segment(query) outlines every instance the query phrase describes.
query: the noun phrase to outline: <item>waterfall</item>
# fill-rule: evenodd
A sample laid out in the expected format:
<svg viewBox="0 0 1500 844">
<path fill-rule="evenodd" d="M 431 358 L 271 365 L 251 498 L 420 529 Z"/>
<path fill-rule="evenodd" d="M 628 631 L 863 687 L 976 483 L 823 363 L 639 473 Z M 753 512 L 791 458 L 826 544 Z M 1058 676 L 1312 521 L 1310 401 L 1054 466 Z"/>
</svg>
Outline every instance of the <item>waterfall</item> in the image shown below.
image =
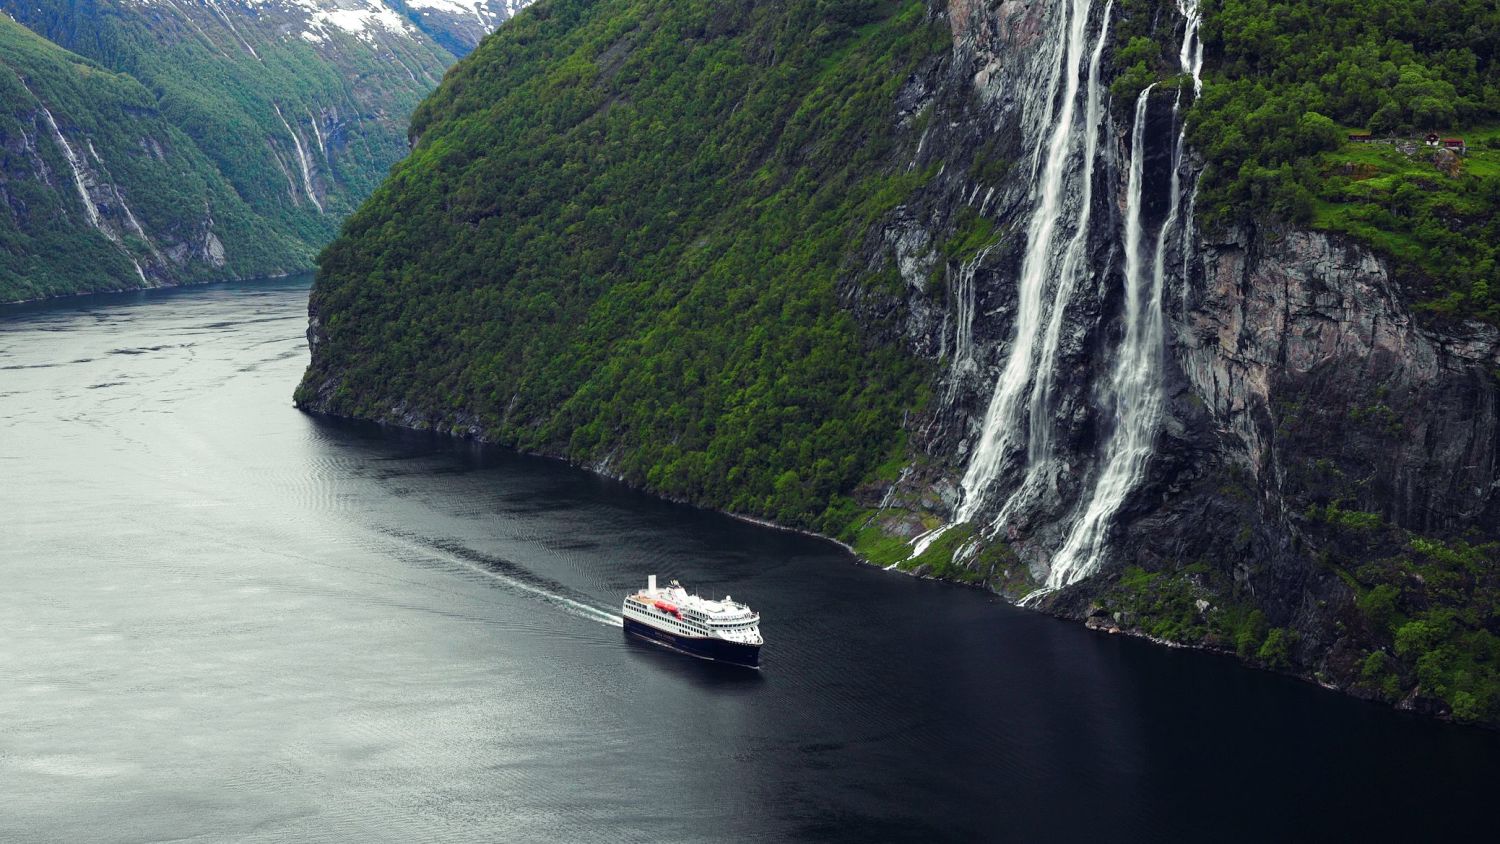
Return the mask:
<svg viewBox="0 0 1500 844">
<path fill-rule="evenodd" d="M 1153 448 L 1163 405 L 1163 360 L 1165 348 L 1163 305 L 1168 237 L 1178 231 L 1185 262 L 1195 199 L 1189 203 L 1187 224 L 1181 221 L 1182 170 L 1186 149 L 1186 127 L 1180 127 L 1172 148 L 1168 212 L 1157 233 L 1153 246 L 1149 280 L 1144 268 L 1142 202 L 1146 123 L 1153 84 L 1141 92 L 1135 107 L 1126 207 L 1125 330 L 1111 379 L 1109 404 L 1116 425 L 1103 451 L 1103 465 L 1081 517 L 1075 523 L 1063 547 L 1052 560 L 1046 589 L 1061 588 L 1093 573 L 1099 565 L 1108 529 L 1127 496 L 1139 485 Z M 1187 18 L 1179 59 L 1183 70 L 1193 76 L 1195 95 L 1200 85 L 1202 49 L 1196 0 L 1180 0 L 1179 7 Z M 1172 125 L 1179 124 L 1182 96 L 1180 87 L 1173 100 Z"/>
<path fill-rule="evenodd" d="M 69 166 L 75 188 L 84 207 L 89 224 L 111 242 L 123 248 L 120 236 L 105 224 L 102 214 L 90 194 L 84 170 L 85 161 L 63 135 L 53 115 L 23 80 L 22 85 L 36 101 L 42 115 Z M 124 200 L 117 187 L 110 186 L 133 231 L 144 241 L 153 254 L 161 257 Z M 127 251 L 126 254 L 144 285 L 150 286 L 150 282 L 138 260 Z M 103 164 L 90 139 L 85 140 L 88 151 L 98 164 Z"/>
<path fill-rule="evenodd" d="M 1098 159 L 1099 128 L 1102 122 L 1102 87 L 1099 82 L 1099 71 L 1104 47 L 1108 39 L 1113 0 L 1109 0 L 1104 9 L 1100 33 L 1090 60 L 1085 102 L 1083 170 L 1078 215 L 1073 235 L 1064 252 L 1027 408 L 1030 425 L 1026 477 L 1002 508 L 996 524 L 1007 522 L 1012 513 L 1034 496 L 1052 468 L 1052 389 L 1055 383 L 1056 361 L 1066 309 L 1080 280 L 1090 272 L 1086 262 L 1092 215 L 1095 165 Z"/>
<path fill-rule="evenodd" d="M 961 373 L 973 367 L 973 331 L 976 295 L 975 278 L 981 265 L 997 244 L 992 244 L 983 248 L 971 259 L 960 266 L 955 287 L 956 311 L 954 337 L 954 352 L 951 366 L 954 373 Z"/>
<path fill-rule="evenodd" d="M 152 254 L 160 261 L 165 260 L 146 232 L 126 201 L 122 192 L 117 185 L 110 185 L 111 192 L 120 209 L 124 216 L 129 229 L 142 240 Z M 85 143 L 91 156 L 99 167 L 107 173 L 107 168 L 94 146 L 91 139 L 86 139 Z M 144 274 L 137 263 L 137 271 L 144 279 Z"/>
<path fill-rule="evenodd" d="M 310 120 L 310 124 L 315 135 L 320 152 L 326 160 L 329 157 L 324 138 L 319 125 L 319 119 L 310 108 L 307 112 Z"/>
<path fill-rule="evenodd" d="M 299 135 L 292 128 L 286 120 L 277 104 L 273 102 L 273 107 L 282 123 L 292 138 L 300 166 L 304 189 L 307 196 L 321 214 L 324 209 L 315 194 L 311 177 L 311 170 L 306 152 Z"/>
<path fill-rule="evenodd" d="M 245 38 L 241 35 L 229 16 L 219 5 L 215 0 L 204 0 L 206 6 L 210 8 L 223 20 L 227 27 L 249 54 L 260 63 L 261 59 L 258 54 Z"/>
<path fill-rule="evenodd" d="M 63 135 L 50 110 L 38 100 L 38 105 L 70 168 L 77 193 L 84 206 L 89 224 L 112 240 L 116 239 L 103 226 L 100 213 L 88 191 L 82 170 L 80 158 Z"/>
<path fill-rule="evenodd" d="M 1200 36 L 1201 18 L 1199 6 L 1200 0 L 1178 0 L 1178 9 L 1185 19 L 1185 30 L 1181 48 L 1179 52 L 1179 64 L 1183 71 L 1190 74 L 1193 80 L 1195 98 L 1201 95 L 1202 86 L 1201 75 L 1203 60 L 1203 44 Z"/>
<path fill-rule="evenodd" d="M 1093 0 L 1068 0 L 1063 25 L 1050 28 L 1056 34 L 1051 46 L 1056 57 L 1048 85 L 1048 119 L 1041 124 L 1032 172 L 1041 171 L 1018 288 L 1018 304 L 1012 342 L 986 411 L 978 442 L 971 456 L 962 483 L 962 499 L 955 518 L 959 522 L 971 520 L 984 506 L 990 487 L 1017 443 L 1016 437 L 1025 427 L 1021 397 L 1031 385 L 1036 365 L 1037 344 L 1043 332 L 1043 292 L 1056 275 L 1056 243 L 1063 234 L 1064 198 L 1075 152 L 1078 92 L 1085 72 L 1086 35 Z M 1089 100 L 1100 96 L 1097 75 L 1089 75 Z M 1094 52 L 1097 56 L 1107 36 L 1107 24 L 1102 26 Z M 1086 211 L 1080 208 L 1074 229 L 1087 223 Z M 1066 306 L 1066 300 L 1054 296 L 1053 311 Z M 1098 125 L 1085 126 L 1085 134 L 1098 133 Z M 1060 81 L 1063 89 L 1060 101 L 1056 96 Z"/>
<path fill-rule="evenodd" d="M 1132 131 L 1125 228 L 1125 331 L 1110 382 L 1111 395 L 1108 406 L 1116 426 L 1103 451 L 1103 464 L 1086 507 L 1061 550 L 1053 558 L 1047 586 L 1053 589 L 1072 583 L 1091 572 L 1096 565 L 1107 527 L 1127 494 L 1134 488 L 1152 448 L 1161 402 L 1162 316 L 1160 306 L 1161 277 L 1154 271 L 1163 265 L 1158 249 L 1149 279 L 1145 268 L 1142 204 L 1146 122 L 1153 85 L 1142 91 L 1137 100 Z"/>
<path fill-rule="evenodd" d="M 1055 386 L 1066 317 L 1075 294 L 1111 272 L 1089 265 L 1096 166 L 1110 155 L 1100 148 L 1099 135 L 1107 125 L 1099 67 L 1109 38 L 1113 2 L 1106 3 L 1090 50 L 1088 28 L 1093 6 L 1091 0 L 1063 1 L 1048 44 L 1041 49 L 1044 82 L 1027 90 L 1024 129 L 1033 138 L 1032 211 L 1017 292 L 1013 333 L 961 483 L 961 497 L 952 524 L 970 522 L 991 506 L 998 480 L 1022 460 L 1025 473 L 984 530 L 991 534 L 1037 500 L 1057 471 L 1053 423 Z M 1176 93 L 1171 120 L 1179 129 L 1171 154 L 1170 193 L 1166 216 L 1156 230 L 1148 233 L 1144 200 L 1150 103 L 1156 84 L 1141 92 L 1135 102 L 1124 208 L 1123 332 L 1098 392 L 1105 435 L 1098 454 L 1098 470 L 1068 518 L 1063 546 L 1054 555 L 1044 593 L 1077 581 L 1098 569 L 1107 534 L 1127 496 L 1140 485 L 1153 450 L 1164 406 L 1165 337 L 1163 303 L 1169 247 L 1178 247 L 1187 266 L 1195 200 L 1181 207 L 1187 138 L 1179 125 L 1185 84 Z M 1200 90 L 1203 54 L 1199 0 L 1177 0 L 1185 22 L 1178 60 L 1183 73 L 1190 75 L 1195 97 Z M 963 333 L 973 317 L 972 284 L 964 266 L 958 281 L 958 327 L 954 346 L 968 353 Z M 920 555 L 952 526 L 943 525 L 912 540 L 913 556 Z"/>
</svg>

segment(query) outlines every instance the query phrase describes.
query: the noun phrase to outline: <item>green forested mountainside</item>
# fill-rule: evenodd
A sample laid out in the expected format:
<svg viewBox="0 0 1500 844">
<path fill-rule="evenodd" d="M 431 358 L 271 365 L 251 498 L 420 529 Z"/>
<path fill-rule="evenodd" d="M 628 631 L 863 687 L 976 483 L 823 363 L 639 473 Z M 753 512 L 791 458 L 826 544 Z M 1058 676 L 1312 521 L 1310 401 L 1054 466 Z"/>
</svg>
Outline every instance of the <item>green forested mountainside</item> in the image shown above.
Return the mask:
<svg viewBox="0 0 1500 844">
<path fill-rule="evenodd" d="M 252 212 L 191 140 L 158 110 L 155 97 L 135 80 L 63 50 L 0 15 L 0 301 L 33 298 L 77 291 L 81 279 L 89 279 L 97 290 L 139 285 L 131 257 L 150 263 L 152 245 L 128 231 L 122 249 L 88 224 L 88 211 L 78 193 L 63 149 L 55 140 L 40 109 L 45 106 L 66 136 L 89 139 L 98 158 L 93 165 L 116 183 L 129 186 L 129 208 L 147 230 L 161 232 L 177 228 L 185 210 L 211 213 L 221 240 L 230 245 L 229 264 L 240 273 L 269 272 L 310 260 L 312 245 L 286 236 Z M 218 270 L 200 263 L 184 268 L 188 279 Z M 94 156 L 85 144 L 76 154 Z"/>
<path fill-rule="evenodd" d="M 1353 235 L 1389 259 L 1417 299 L 1431 312 L 1500 321 L 1500 5 L 1490 0 L 1205 0 L 1206 87 L 1192 115 L 1191 141 L 1206 162 L 1199 205 L 1209 223 L 1243 220 L 1271 212 L 1291 221 Z M 1455 167 L 1434 162 L 1434 151 L 1419 142 L 1429 132 L 1464 138 L 1470 149 Z M 1350 143 L 1348 134 L 1365 134 L 1408 141 L 1406 152 L 1394 145 Z"/>
<path fill-rule="evenodd" d="M 215 163 L 252 208 L 274 216 L 308 242 L 319 246 L 334 234 L 339 213 L 351 211 L 384 178 L 391 163 L 405 152 L 404 119 L 436 82 L 452 57 L 433 43 L 415 39 L 392 40 L 388 45 L 419 79 L 414 80 L 379 50 L 360 47 L 355 36 L 335 29 L 322 37 L 348 43 L 332 60 L 303 38 L 270 36 L 247 20 L 232 26 L 214 27 L 218 16 L 205 12 L 206 21 L 172 7 L 145 10 L 130 0 L 88 0 L 82 3 L 0 1 L 19 21 L 61 46 L 135 78 L 157 95 L 162 114 L 182 128 Z M 296 204 L 274 155 L 295 156 L 284 120 L 305 129 L 321 108 L 339 109 L 347 119 L 340 123 L 350 155 L 329 157 L 334 170 L 319 187 L 327 216 L 307 203 Z"/>
<path fill-rule="evenodd" d="M 947 48 L 947 25 L 927 22 L 925 3 L 896 0 L 800 0 L 779 4 L 716 0 L 551 0 L 518 15 L 456 68 L 413 118 L 414 150 L 325 252 L 310 306 L 324 334 L 297 400 L 337 414 L 397 419 L 409 407 L 421 422 L 481 430 L 511 445 L 568 455 L 673 496 L 825 530 L 843 528 L 854 507 L 843 494 L 898 449 L 902 411 L 922 403 L 922 372 L 901 349 L 875 343 L 835 297 L 849 243 L 932 174 L 893 165 L 895 145 L 916 140 L 892 121 L 895 91 L 919 61 Z"/>
<path fill-rule="evenodd" d="M 32 94 L 7 95 L 9 168 L 5 177 L 12 198 L 35 195 L 35 201 L 10 203 L 1 236 L 14 247 L 4 259 L 8 280 L 0 282 L 0 301 L 95 289 L 264 275 L 307 267 L 347 214 L 370 193 L 405 151 L 406 119 L 421 97 L 433 88 L 454 57 L 414 27 L 388 29 L 372 17 L 365 32 L 352 32 L 320 21 L 315 3 L 250 6 L 90 0 L 77 2 L 0 0 L 0 8 L 53 44 L 29 37 L 7 17 L 0 63 L 10 69 L 9 89 L 35 76 Z M 57 143 L 38 110 L 49 109 L 66 141 L 78 149 L 84 178 L 104 220 L 93 226 Z M 52 67 L 91 68 L 90 74 L 43 70 L 38 63 Z M 123 218 L 120 198 L 138 220 Z M 33 166 L 37 156 L 49 165 L 40 171 Z M 376 16 L 382 7 L 359 12 Z"/>
</svg>

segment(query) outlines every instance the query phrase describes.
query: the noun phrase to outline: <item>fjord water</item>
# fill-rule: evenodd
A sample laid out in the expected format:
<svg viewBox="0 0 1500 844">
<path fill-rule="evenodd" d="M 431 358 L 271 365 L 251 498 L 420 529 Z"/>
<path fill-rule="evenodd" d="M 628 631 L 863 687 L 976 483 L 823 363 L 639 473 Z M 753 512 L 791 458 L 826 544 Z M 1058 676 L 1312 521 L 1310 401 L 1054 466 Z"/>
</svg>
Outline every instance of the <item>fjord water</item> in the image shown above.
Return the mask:
<svg viewBox="0 0 1500 844">
<path fill-rule="evenodd" d="M 407 841 L 1158 840 L 1200 835 L 1218 840 L 1441 838 L 1491 827 L 1500 738 L 1490 733 L 1423 721 L 1214 657 L 1110 637 L 1005 605 L 982 593 L 863 568 L 833 544 L 667 503 L 553 462 L 447 440 L 311 419 L 290 407 L 289 395 L 305 364 L 306 279 L 90 298 L 0 310 L 0 841 Z M 613 616 L 620 597 L 652 572 L 746 601 L 764 613 L 764 670 L 753 672 L 698 661 L 626 639 Z"/>
</svg>

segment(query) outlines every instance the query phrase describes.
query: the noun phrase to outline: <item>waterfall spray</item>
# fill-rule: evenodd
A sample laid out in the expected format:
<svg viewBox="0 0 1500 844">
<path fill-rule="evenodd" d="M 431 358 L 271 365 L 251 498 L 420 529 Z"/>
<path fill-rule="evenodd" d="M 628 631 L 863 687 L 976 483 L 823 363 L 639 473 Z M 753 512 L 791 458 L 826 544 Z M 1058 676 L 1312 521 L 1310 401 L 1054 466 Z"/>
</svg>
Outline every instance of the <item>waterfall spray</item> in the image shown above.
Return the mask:
<svg viewBox="0 0 1500 844">
<path fill-rule="evenodd" d="M 1100 32 L 1089 64 L 1084 111 L 1083 172 L 1080 181 L 1081 193 L 1073 235 L 1063 255 L 1027 407 L 1030 437 L 1028 445 L 1026 477 L 1001 508 L 996 524 L 1007 522 L 1012 513 L 1032 499 L 1053 468 L 1052 439 L 1052 390 L 1055 383 L 1056 363 L 1064 317 L 1075 290 L 1090 271 L 1085 262 L 1091 229 L 1095 167 L 1098 159 L 1098 141 L 1102 118 L 1102 90 L 1099 78 L 1101 59 L 1108 37 L 1113 0 L 1109 0 L 1103 12 Z"/>
<path fill-rule="evenodd" d="M 1081 517 L 1076 521 L 1062 549 L 1053 558 L 1046 589 L 1054 589 L 1076 582 L 1097 570 L 1104 549 L 1106 533 L 1129 493 L 1139 486 L 1152 451 L 1163 407 L 1163 358 L 1165 350 L 1163 305 L 1168 237 L 1177 231 L 1184 245 L 1192 224 L 1181 222 L 1182 169 L 1186 147 L 1185 128 L 1180 128 L 1172 150 L 1168 213 L 1157 233 L 1148 280 L 1144 266 L 1142 206 L 1146 122 L 1153 85 L 1142 91 L 1135 106 L 1126 212 L 1125 330 L 1111 380 L 1110 406 L 1116 425 L 1103 451 L 1104 461 Z M 1192 74 L 1197 93 L 1202 56 L 1196 0 L 1183 0 L 1179 7 L 1188 18 L 1179 56 L 1183 71 Z M 1173 125 L 1179 124 L 1182 94 L 1178 89 L 1173 104 Z"/>
<path fill-rule="evenodd" d="M 1045 149 L 1039 144 L 1036 155 L 1043 156 L 1037 202 L 1028 231 L 1028 243 L 1018 287 L 1018 304 L 1014 332 L 1008 355 L 987 408 L 978 442 L 971 456 L 962 484 L 963 496 L 955 521 L 969 521 L 984 507 L 989 489 L 1016 445 L 1018 435 L 1024 427 L 1022 397 L 1032 383 L 1038 341 L 1043 333 L 1043 292 L 1054 277 L 1057 241 L 1062 236 L 1065 188 L 1075 153 L 1078 93 L 1083 81 L 1087 32 L 1092 0 L 1069 0 L 1063 26 L 1056 27 L 1055 49 L 1063 58 L 1049 87 L 1049 124 Z M 1054 100 L 1059 81 L 1063 90 L 1061 100 Z M 1096 133 L 1098 126 L 1088 126 L 1084 131 Z M 1105 34 L 1102 30 L 1098 39 L 1102 44 Z"/>
</svg>

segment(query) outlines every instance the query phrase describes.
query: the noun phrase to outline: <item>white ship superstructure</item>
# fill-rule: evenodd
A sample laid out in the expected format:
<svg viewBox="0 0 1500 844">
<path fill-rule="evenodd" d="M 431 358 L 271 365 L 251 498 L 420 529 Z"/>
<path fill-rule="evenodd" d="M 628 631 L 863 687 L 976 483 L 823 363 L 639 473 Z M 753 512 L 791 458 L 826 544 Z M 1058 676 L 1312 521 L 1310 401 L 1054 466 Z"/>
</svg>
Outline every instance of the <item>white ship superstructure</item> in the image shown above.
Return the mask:
<svg viewBox="0 0 1500 844">
<path fill-rule="evenodd" d="M 759 665 L 759 651 L 763 641 L 759 628 L 760 616 L 746 605 L 735 602 L 729 595 L 718 601 L 690 594 L 674 579 L 666 588 L 658 588 L 656 575 L 649 575 L 647 587 L 625 597 L 622 610 L 625 629 L 629 632 L 692 655 L 754 667 Z"/>
</svg>

